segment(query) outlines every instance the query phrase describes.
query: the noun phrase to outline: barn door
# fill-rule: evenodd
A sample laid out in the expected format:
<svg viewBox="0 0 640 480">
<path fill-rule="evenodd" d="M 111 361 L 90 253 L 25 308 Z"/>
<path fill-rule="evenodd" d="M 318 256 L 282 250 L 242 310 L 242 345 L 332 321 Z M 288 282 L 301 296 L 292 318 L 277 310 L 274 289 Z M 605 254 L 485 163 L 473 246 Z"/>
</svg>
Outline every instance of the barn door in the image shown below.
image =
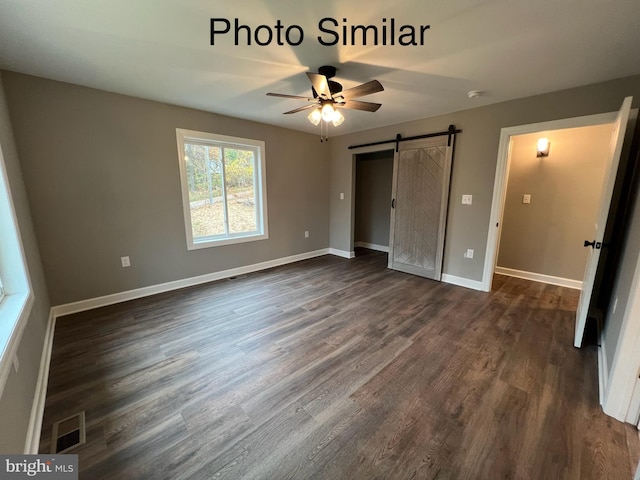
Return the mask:
<svg viewBox="0 0 640 480">
<path fill-rule="evenodd" d="M 437 280 L 441 278 L 445 230 L 454 135 L 409 141 L 400 143 L 394 158 L 394 165 L 391 212 L 389 257 L 388 268 Z"/>
</svg>

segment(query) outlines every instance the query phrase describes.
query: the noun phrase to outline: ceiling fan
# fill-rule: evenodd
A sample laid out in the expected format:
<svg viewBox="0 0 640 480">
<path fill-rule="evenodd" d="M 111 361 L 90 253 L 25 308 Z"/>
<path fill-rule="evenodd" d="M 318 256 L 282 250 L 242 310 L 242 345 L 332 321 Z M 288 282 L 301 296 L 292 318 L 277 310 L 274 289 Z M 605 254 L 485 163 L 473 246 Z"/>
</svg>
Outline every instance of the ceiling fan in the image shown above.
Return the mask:
<svg viewBox="0 0 640 480">
<path fill-rule="evenodd" d="M 275 93 L 266 93 L 270 96 L 306 100 L 309 104 L 283 113 L 291 114 L 306 110 L 313 109 L 308 117 L 309 121 L 316 126 L 323 120 L 327 122 L 332 122 L 335 127 L 343 123 L 345 117 L 337 110 L 342 108 L 373 112 L 377 111 L 382 105 L 378 103 L 360 101 L 354 99 L 385 90 L 378 80 L 373 80 L 343 91 L 343 86 L 339 83 L 330 79 L 336 75 L 336 68 L 332 66 L 323 66 L 318 69 L 318 73 L 306 73 L 312 85 L 312 97 L 308 97 Z"/>
</svg>

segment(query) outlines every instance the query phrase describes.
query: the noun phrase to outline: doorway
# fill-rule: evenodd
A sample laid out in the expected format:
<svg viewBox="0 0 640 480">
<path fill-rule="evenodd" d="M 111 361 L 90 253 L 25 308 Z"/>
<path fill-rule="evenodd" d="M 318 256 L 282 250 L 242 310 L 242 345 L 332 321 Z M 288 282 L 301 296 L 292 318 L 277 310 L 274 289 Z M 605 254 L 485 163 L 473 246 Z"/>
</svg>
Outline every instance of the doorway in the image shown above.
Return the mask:
<svg viewBox="0 0 640 480">
<path fill-rule="evenodd" d="M 581 289 L 589 252 L 582 245 L 584 240 L 594 237 L 596 218 L 605 174 L 613 124 L 602 124 L 589 126 L 543 131 L 512 136 L 511 140 L 506 188 L 495 273 L 577 289 Z M 549 150 L 546 156 L 537 156 L 537 142 L 543 138 L 548 140 Z"/>
<path fill-rule="evenodd" d="M 365 248 L 382 252 L 389 252 L 390 205 L 392 190 L 392 183 L 394 150 L 386 150 L 355 155 L 355 162 L 354 240 L 354 247 Z"/>
<path fill-rule="evenodd" d="M 531 134 L 538 135 L 542 133 L 585 127 L 612 125 L 616 119 L 616 112 L 587 116 L 505 128 L 501 131 L 492 203 L 491 219 L 488 234 L 486 257 L 483 275 L 483 291 L 491 291 L 493 276 L 497 265 L 499 245 L 501 237 L 503 219 L 507 197 L 507 185 L 509 176 L 510 162 L 514 137 Z M 554 145 L 550 146 L 550 152 L 554 150 Z"/>
</svg>

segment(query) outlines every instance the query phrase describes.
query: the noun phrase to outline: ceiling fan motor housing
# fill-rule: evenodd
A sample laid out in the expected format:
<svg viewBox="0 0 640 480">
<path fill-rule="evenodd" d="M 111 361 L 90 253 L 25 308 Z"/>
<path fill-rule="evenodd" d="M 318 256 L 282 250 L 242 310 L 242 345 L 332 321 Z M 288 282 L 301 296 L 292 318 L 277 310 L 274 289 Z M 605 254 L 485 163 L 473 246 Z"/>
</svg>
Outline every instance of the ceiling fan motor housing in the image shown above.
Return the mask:
<svg viewBox="0 0 640 480">
<path fill-rule="evenodd" d="M 336 71 L 337 71 L 336 67 L 332 66 L 322 66 L 318 69 L 318 73 L 325 76 L 327 79 L 332 78 L 336 75 Z"/>
<path fill-rule="evenodd" d="M 383 91 L 384 89 L 378 80 L 372 80 L 357 86 L 344 90 L 340 83 L 329 79 L 335 76 L 337 69 L 332 66 L 323 66 L 318 69 L 318 73 L 312 73 L 308 72 L 307 76 L 311 83 L 312 98 L 295 95 L 291 95 L 275 93 L 267 93 L 267 95 L 304 100 L 312 103 L 284 113 L 287 114 L 293 114 L 304 110 L 322 108 L 327 106 L 374 112 L 380 108 L 381 104 L 377 103 L 355 100 L 356 98 Z"/>
</svg>

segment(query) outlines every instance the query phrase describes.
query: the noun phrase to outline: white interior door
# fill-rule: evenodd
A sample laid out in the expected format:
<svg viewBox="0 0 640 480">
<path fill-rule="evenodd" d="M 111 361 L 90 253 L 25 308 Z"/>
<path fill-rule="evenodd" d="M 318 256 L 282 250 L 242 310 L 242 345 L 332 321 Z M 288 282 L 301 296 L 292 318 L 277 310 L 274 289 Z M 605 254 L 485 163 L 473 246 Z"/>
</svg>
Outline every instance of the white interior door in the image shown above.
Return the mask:
<svg viewBox="0 0 640 480">
<path fill-rule="evenodd" d="M 389 255 L 389 268 L 433 279 L 440 280 L 441 274 L 452 155 L 454 140 L 453 136 L 443 136 L 400 143 L 394 159 Z"/>
<path fill-rule="evenodd" d="M 582 346 L 584 332 L 589 311 L 589 307 L 605 229 L 618 168 L 619 162 L 632 103 L 632 97 L 626 97 L 615 120 L 608 158 L 608 165 L 605 171 L 604 183 L 595 227 L 596 231 L 590 250 L 588 261 L 583 280 L 581 293 L 576 314 L 574 345 L 579 348 Z"/>
</svg>

